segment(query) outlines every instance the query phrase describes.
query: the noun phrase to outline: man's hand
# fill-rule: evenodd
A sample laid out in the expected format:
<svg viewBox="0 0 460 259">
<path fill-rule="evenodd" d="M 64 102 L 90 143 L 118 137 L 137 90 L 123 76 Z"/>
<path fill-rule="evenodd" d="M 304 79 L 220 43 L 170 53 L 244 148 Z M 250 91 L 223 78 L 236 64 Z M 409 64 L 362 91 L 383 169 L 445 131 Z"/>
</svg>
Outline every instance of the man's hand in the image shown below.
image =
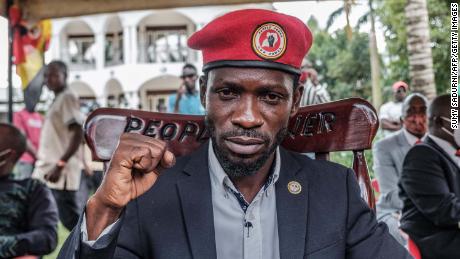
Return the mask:
<svg viewBox="0 0 460 259">
<path fill-rule="evenodd" d="M 51 171 L 44 176 L 44 179 L 52 183 L 56 183 L 60 178 L 61 176 L 63 167 L 55 166 Z"/>
<path fill-rule="evenodd" d="M 93 240 L 97 238 L 104 228 L 116 221 L 123 208 L 132 200 L 138 197 L 151 188 L 157 179 L 163 168 L 169 168 L 173 166 L 175 162 L 175 156 L 167 149 L 166 142 L 137 134 L 131 133 L 124 133 L 121 137 L 118 146 L 113 155 L 108 169 L 105 175 L 101 185 L 93 196 L 88 201 L 86 212 L 88 235 L 89 240 Z"/>
<path fill-rule="evenodd" d="M 185 84 L 182 84 L 177 91 L 176 100 L 177 101 L 179 101 L 182 97 L 185 94 L 186 90 Z"/>
<path fill-rule="evenodd" d="M 179 104 L 182 97 L 185 94 L 186 90 L 185 84 L 182 84 L 177 91 L 175 103 L 174 108 L 174 113 L 178 113 L 179 111 Z"/>
</svg>

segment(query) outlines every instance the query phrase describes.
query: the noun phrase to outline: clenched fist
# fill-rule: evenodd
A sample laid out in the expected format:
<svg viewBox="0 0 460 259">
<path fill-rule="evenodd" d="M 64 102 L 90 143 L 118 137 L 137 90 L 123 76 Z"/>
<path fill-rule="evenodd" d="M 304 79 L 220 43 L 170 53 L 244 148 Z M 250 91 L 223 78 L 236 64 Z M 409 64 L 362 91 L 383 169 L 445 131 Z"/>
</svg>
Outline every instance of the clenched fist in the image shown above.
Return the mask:
<svg viewBox="0 0 460 259">
<path fill-rule="evenodd" d="M 175 156 L 168 150 L 165 142 L 138 134 L 130 133 L 124 133 L 121 137 L 118 145 L 113 155 L 108 168 L 101 185 L 93 196 L 89 199 L 86 212 L 88 235 L 90 239 L 98 236 L 103 230 L 107 226 L 114 222 L 118 217 L 123 208 L 132 200 L 140 196 L 152 187 L 163 169 L 172 167 L 175 163 Z"/>
</svg>

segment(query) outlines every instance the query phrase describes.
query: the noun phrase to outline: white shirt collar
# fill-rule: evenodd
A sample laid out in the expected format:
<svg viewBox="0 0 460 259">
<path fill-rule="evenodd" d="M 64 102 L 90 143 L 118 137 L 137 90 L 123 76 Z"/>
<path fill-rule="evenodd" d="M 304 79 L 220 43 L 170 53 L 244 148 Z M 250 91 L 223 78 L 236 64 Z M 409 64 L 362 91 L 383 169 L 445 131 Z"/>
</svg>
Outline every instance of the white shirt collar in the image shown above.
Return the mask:
<svg viewBox="0 0 460 259">
<path fill-rule="evenodd" d="M 208 150 L 208 155 L 209 169 L 213 182 L 217 184 L 222 188 L 226 190 L 225 186 L 227 186 L 235 191 L 237 191 L 230 179 L 223 169 L 214 152 L 212 145 L 212 141 L 210 139 Z M 273 170 L 273 176 L 272 180 L 270 184 L 271 185 L 275 184 L 279 177 L 281 161 L 280 157 L 279 146 L 275 151 L 275 166 Z"/>
<path fill-rule="evenodd" d="M 410 145 L 411 146 L 415 145 L 415 144 L 419 139 L 419 138 L 409 132 L 404 128 L 402 130 L 405 137 L 407 141 Z M 425 138 L 426 134 L 425 136 L 423 136 L 420 140 Z"/>
</svg>

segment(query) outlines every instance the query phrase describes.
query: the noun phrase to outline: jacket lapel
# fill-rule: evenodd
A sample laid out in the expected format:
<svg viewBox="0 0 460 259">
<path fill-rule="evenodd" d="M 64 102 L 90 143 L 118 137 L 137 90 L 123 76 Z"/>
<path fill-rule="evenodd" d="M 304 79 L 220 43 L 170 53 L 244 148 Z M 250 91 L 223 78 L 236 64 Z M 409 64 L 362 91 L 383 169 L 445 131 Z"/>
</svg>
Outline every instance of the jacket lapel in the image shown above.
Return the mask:
<svg viewBox="0 0 460 259">
<path fill-rule="evenodd" d="M 179 193 L 184 220 L 193 258 L 216 259 L 216 252 L 214 226 L 211 191 L 211 185 L 208 166 L 208 141 L 199 148 L 184 168 L 184 174 L 188 175 L 177 183 L 178 193 Z"/>
<path fill-rule="evenodd" d="M 444 156 L 447 160 L 451 162 L 455 169 L 456 167 L 457 171 L 460 170 L 460 169 L 457 163 L 452 159 L 450 155 L 445 152 L 439 145 L 437 145 L 435 141 L 434 141 L 429 137 L 427 137 L 425 141 L 425 142 L 436 150 Z"/>
<path fill-rule="evenodd" d="M 276 184 L 276 199 L 279 243 L 280 255 L 282 259 L 289 258 L 304 258 L 307 222 L 308 190 L 308 183 L 306 179 L 306 174 L 298 174 L 301 168 L 299 164 L 292 155 L 282 148 L 280 148 L 281 162 L 280 176 Z M 295 185 L 300 183 L 301 189 L 300 193 L 295 194 Z"/>
</svg>

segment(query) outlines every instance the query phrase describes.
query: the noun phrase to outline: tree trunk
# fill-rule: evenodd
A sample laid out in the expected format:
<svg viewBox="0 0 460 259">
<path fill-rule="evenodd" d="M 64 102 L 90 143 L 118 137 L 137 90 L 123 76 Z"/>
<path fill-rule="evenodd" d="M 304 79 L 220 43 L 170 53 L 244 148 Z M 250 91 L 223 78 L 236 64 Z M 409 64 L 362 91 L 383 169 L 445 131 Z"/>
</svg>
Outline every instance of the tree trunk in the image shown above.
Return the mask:
<svg viewBox="0 0 460 259">
<path fill-rule="evenodd" d="M 375 26 L 374 11 L 372 5 L 372 0 L 369 0 L 370 13 L 369 14 L 371 29 L 369 36 L 369 43 L 370 59 L 371 67 L 372 89 L 372 102 L 374 107 L 378 110 L 382 102 L 382 97 L 380 83 L 380 62 L 379 60 L 377 44 L 375 30 Z"/>
<path fill-rule="evenodd" d="M 432 57 L 430 42 L 430 33 L 426 0 L 408 0 L 405 8 L 407 39 L 407 44 L 409 56 L 409 67 L 411 83 L 410 85 L 413 92 L 419 92 L 423 94 L 430 100 L 436 96 L 436 91 Z"/>
</svg>

